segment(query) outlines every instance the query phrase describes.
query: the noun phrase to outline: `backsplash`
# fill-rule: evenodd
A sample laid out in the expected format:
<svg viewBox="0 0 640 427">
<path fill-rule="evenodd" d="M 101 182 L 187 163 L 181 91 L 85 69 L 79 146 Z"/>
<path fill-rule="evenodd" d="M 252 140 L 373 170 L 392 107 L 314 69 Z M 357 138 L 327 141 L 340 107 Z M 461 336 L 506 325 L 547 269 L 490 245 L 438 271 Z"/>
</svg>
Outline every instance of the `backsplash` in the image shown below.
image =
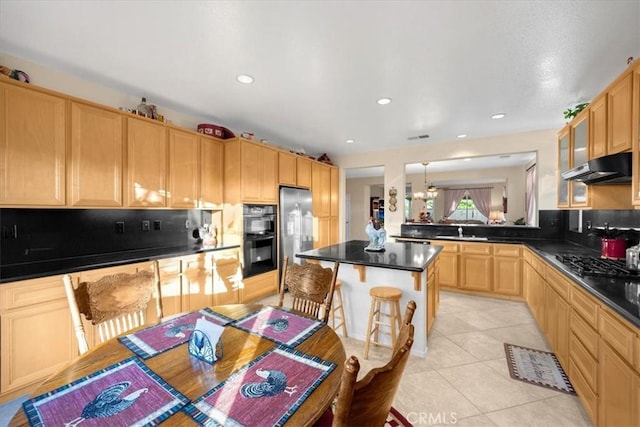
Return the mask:
<svg viewBox="0 0 640 427">
<path fill-rule="evenodd" d="M 191 233 L 194 229 L 205 223 L 211 223 L 211 213 L 207 211 L 193 210 L 154 210 L 76 209 L 0 209 L 0 266 L 50 260 L 154 248 L 188 246 L 196 242 Z"/>
<path fill-rule="evenodd" d="M 606 222 L 610 228 L 627 229 L 632 229 L 627 231 L 621 237 L 627 238 L 627 247 L 632 246 L 639 243 L 640 237 L 640 210 L 582 210 L 581 224 L 579 220 L 579 211 L 560 211 L 566 214 L 565 239 L 580 244 L 599 250 L 601 247 L 601 237 L 591 234 L 589 227 L 604 227 Z M 577 231 L 580 224 L 582 232 Z"/>
</svg>

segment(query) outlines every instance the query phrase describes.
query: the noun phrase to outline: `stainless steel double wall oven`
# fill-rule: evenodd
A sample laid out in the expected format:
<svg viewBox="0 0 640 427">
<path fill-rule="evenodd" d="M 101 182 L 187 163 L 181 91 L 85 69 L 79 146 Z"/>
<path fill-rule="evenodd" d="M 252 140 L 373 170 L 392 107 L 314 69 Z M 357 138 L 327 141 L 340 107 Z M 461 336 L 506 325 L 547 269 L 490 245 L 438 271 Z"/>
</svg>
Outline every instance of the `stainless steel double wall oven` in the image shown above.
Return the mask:
<svg viewBox="0 0 640 427">
<path fill-rule="evenodd" d="M 253 205 L 245 204 L 243 207 L 243 254 L 244 258 L 243 275 L 246 278 L 277 269 L 277 239 L 276 232 L 277 228 L 276 213 L 277 209 L 276 205 Z"/>
</svg>

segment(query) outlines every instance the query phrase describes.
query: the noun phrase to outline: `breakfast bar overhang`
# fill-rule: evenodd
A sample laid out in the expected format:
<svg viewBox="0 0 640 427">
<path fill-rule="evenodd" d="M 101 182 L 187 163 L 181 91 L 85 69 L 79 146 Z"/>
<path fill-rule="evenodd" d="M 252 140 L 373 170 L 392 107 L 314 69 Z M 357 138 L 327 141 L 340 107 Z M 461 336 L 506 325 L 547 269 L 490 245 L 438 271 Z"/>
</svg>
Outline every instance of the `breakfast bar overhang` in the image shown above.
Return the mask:
<svg viewBox="0 0 640 427">
<path fill-rule="evenodd" d="M 354 240 L 295 254 L 298 258 L 318 260 L 325 267 L 332 267 L 334 262 L 351 265 L 341 265 L 337 276 L 341 281 L 346 321 L 349 335 L 362 341 L 366 338 L 367 322 L 370 305 L 369 289 L 378 286 L 391 286 L 402 290 L 401 307 L 403 313 L 409 300 L 414 300 L 417 305 L 413 320 L 415 331 L 412 353 L 416 356 L 425 357 L 427 353 L 427 324 L 429 316 L 435 316 L 437 293 L 435 278 L 435 262 L 443 246 L 403 242 L 399 243 L 386 243 L 384 252 L 371 252 L 364 250 L 370 242 Z M 436 299 L 429 302 L 429 296 Z M 433 292 L 427 292 L 432 286 Z"/>
</svg>

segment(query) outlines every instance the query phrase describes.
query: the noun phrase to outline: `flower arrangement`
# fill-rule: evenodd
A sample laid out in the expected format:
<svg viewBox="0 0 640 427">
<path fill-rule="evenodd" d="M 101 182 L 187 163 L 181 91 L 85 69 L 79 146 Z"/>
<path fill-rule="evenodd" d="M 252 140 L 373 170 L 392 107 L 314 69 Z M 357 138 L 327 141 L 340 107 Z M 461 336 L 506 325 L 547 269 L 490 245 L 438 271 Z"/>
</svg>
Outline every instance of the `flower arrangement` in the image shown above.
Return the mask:
<svg viewBox="0 0 640 427">
<path fill-rule="evenodd" d="M 566 109 L 563 113 L 564 118 L 567 120 L 571 120 L 579 113 L 590 104 L 587 102 L 583 103 L 581 103 L 576 105 L 574 108 L 570 108 Z"/>
</svg>

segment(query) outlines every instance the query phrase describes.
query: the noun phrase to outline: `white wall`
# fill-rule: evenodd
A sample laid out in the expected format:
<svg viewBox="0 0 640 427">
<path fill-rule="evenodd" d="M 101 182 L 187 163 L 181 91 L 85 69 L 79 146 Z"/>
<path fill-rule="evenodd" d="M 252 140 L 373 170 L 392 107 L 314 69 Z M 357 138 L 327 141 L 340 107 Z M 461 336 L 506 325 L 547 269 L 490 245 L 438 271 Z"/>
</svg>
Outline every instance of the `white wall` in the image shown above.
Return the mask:
<svg viewBox="0 0 640 427">
<path fill-rule="evenodd" d="M 384 175 L 385 195 L 390 187 L 395 187 L 398 191 L 397 200 L 402 201 L 405 196 L 405 164 L 426 161 L 436 161 L 481 156 L 528 152 L 537 152 L 538 192 L 538 209 L 556 209 L 557 133 L 560 129 L 547 129 L 508 135 L 474 139 L 459 140 L 438 144 L 427 144 L 408 146 L 386 150 L 335 157 L 333 162 L 342 169 L 378 166 L 384 166 Z M 385 228 L 389 234 L 399 234 L 405 216 L 402 208 L 394 212 L 386 212 Z M 341 173 L 340 194 L 345 194 L 345 174 Z M 509 196 L 509 205 L 519 203 L 511 198 L 516 196 L 513 191 Z M 400 145 L 391 140 L 389 146 Z M 352 211 L 356 205 L 352 199 Z M 344 218 L 341 217 L 340 224 L 344 224 Z M 340 211 L 343 216 L 344 210 L 342 205 Z"/>
</svg>

